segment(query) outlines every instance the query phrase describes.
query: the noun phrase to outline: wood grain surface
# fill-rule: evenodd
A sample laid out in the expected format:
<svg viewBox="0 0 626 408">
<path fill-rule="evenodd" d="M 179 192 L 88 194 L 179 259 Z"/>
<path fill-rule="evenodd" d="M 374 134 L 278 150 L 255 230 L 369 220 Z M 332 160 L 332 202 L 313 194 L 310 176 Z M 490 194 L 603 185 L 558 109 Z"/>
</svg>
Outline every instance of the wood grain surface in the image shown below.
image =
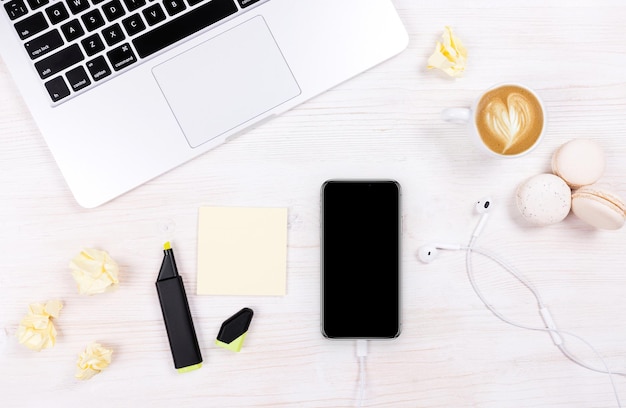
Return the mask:
<svg viewBox="0 0 626 408">
<path fill-rule="evenodd" d="M 496 320 L 470 289 L 462 252 L 442 252 L 436 262 L 424 266 L 416 258 L 417 247 L 428 242 L 466 243 L 477 220 L 472 202 L 488 194 L 494 198 L 493 214 L 477 245 L 495 252 L 525 275 L 539 290 L 561 329 L 577 334 L 595 346 L 613 370 L 626 371 L 626 229 L 598 232 L 571 216 L 558 224 L 542 228 L 525 225 L 515 207 L 514 192 L 527 177 L 550 171 L 550 157 L 558 146 L 576 137 L 595 138 L 606 150 L 607 164 L 603 184 L 626 198 L 626 3 L 622 0 L 435 1 L 393 0 L 411 37 L 408 50 L 262 126 L 98 208 L 87 210 L 75 204 L 6 67 L 0 60 L 0 407 L 347 407 L 356 405 L 358 372 L 354 341 L 326 341 L 319 331 L 319 188 L 329 178 L 394 178 L 403 185 L 403 334 L 394 341 L 370 342 L 364 407 L 617 407 L 608 376 L 585 370 L 563 357 L 546 333 L 521 330 Z M 197 220 L 199 206 L 288 207 L 287 296 L 278 297 L 196 296 Z M 528 156 L 511 160 L 487 159 L 473 147 L 463 128 L 440 120 L 442 108 L 469 105 L 483 89 L 508 80 L 535 88 L 548 109 L 548 129 L 542 144 Z M 179 268 L 185 282 L 205 362 L 202 370 L 182 375 L 174 370 L 154 285 L 165 239 L 172 240 Z M 476 277 L 488 300 L 509 318 L 533 326 L 542 325 L 533 297 L 494 263 L 475 256 Z M 121 282 L 117 291 L 93 296 L 79 296 L 67 264 L 84 246 L 105 249 L 121 265 Z M 36 353 L 17 343 L 15 332 L 30 303 L 60 298 L 65 305 L 57 322 L 58 340 L 56 347 Z M 456 80 L 426 69 L 426 62 L 446 24 L 452 26 L 469 51 L 465 77 Z M 244 306 L 256 311 L 243 350 L 236 354 L 213 345 L 221 322 Z M 93 340 L 114 349 L 111 367 L 87 382 L 74 380 L 76 356 Z M 565 339 L 572 351 L 591 366 L 602 366 L 591 350 L 573 338 Z M 620 396 L 626 402 L 626 382 L 621 376 L 614 379 Z"/>
</svg>

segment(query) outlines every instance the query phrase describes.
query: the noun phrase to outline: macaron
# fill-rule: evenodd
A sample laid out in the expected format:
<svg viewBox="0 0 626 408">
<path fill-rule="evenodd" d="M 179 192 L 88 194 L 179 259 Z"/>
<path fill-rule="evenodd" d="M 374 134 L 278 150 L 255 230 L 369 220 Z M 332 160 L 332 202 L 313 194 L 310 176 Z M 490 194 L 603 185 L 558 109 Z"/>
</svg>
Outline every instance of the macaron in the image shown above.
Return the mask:
<svg viewBox="0 0 626 408">
<path fill-rule="evenodd" d="M 575 191 L 572 195 L 572 212 L 579 218 L 588 224 L 596 228 L 610 230 L 616 230 L 622 227 L 626 221 L 626 207 L 623 201 L 615 194 L 593 185 L 583 187 Z"/>
<path fill-rule="evenodd" d="M 560 222 L 567 216 L 571 208 L 571 190 L 564 180 L 555 175 L 546 173 L 537 175 L 530 178 L 518 186 L 516 193 L 517 206 L 523 218 L 530 223 L 535 225 L 544 226 Z"/>
<path fill-rule="evenodd" d="M 574 189 L 595 183 L 603 174 L 605 167 L 605 160 L 603 148 L 596 141 L 589 139 L 574 139 L 562 145 L 552 156 L 552 170 L 554 174 L 562 178 L 568 185 Z"/>
</svg>

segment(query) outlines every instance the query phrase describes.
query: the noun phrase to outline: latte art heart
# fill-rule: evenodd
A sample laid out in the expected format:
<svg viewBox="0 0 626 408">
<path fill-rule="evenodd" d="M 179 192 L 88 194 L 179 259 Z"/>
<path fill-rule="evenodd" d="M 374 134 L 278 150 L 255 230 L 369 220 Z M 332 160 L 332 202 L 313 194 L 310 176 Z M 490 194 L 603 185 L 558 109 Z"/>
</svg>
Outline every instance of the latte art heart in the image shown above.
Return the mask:
<svg viewBox="0 0 626 408">
<path fill-rule="evenodd" d="M 521 87 L 509 85 L 494 89 L 486 93 L 478 104 L 476 114 L 476 125 L 483 142 L 494 152 L 505 155 L 513 155 L 521 153 L 533 146 L 541 134 L 543 127 L 543 113 L 540 103 L 532 93 Z"/>
<path fill-rule="evenodd" d="M 505 104 L 500 100 L 491 101 L 487 106 L 485 111 L 486 119 L 486 124 L 494 135 L 500 139 L 504 145 L 503 154 L 521 138 L 528 129 L 532 113 L 528 104 L 524 97 L 516 93 L 511 93 L 507 98 Z"/>
</svg>

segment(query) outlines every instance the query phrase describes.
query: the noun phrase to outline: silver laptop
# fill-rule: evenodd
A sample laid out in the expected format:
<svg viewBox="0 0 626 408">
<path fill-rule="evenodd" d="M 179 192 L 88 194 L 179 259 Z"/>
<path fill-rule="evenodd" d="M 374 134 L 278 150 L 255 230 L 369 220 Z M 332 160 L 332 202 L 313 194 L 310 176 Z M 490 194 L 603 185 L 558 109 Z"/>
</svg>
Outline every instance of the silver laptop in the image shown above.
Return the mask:
<svg viewBox="0 0 626 408">
<path fill-rule="evenodd" d="M 407 45 L 408 37 L 391 0 L 3 0 L 0 15 L 0 52 L 22 94 L 73 194 L 80 205 L 89 208 L 102 204 L 224 142 L 248 128 L 283 112 L 402 51 Z"/>
</svg>

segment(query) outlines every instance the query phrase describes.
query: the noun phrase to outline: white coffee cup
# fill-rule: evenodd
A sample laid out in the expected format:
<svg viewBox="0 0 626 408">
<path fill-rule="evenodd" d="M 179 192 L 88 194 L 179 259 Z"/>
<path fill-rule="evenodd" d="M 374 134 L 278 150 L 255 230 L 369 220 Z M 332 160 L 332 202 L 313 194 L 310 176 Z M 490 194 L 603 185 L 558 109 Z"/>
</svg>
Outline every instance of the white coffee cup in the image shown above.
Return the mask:
<svg viewBox="0 0 626 408">
<path fill-rule="evenodd" d="M 480 150 L 493 157 L 508 158 L 521 157 L 535 149 L 542 139 L 546 128 L 546 113 L 544 104 L 535 92 L 527 87 L 516 83 L 507 83 L 494 86 L 481 94 L 474 102 L 470 108 L 447 108 L 442 113 L 442 118 L 447 122 L 466 124 L 472 140 Z"/>
</svg>

